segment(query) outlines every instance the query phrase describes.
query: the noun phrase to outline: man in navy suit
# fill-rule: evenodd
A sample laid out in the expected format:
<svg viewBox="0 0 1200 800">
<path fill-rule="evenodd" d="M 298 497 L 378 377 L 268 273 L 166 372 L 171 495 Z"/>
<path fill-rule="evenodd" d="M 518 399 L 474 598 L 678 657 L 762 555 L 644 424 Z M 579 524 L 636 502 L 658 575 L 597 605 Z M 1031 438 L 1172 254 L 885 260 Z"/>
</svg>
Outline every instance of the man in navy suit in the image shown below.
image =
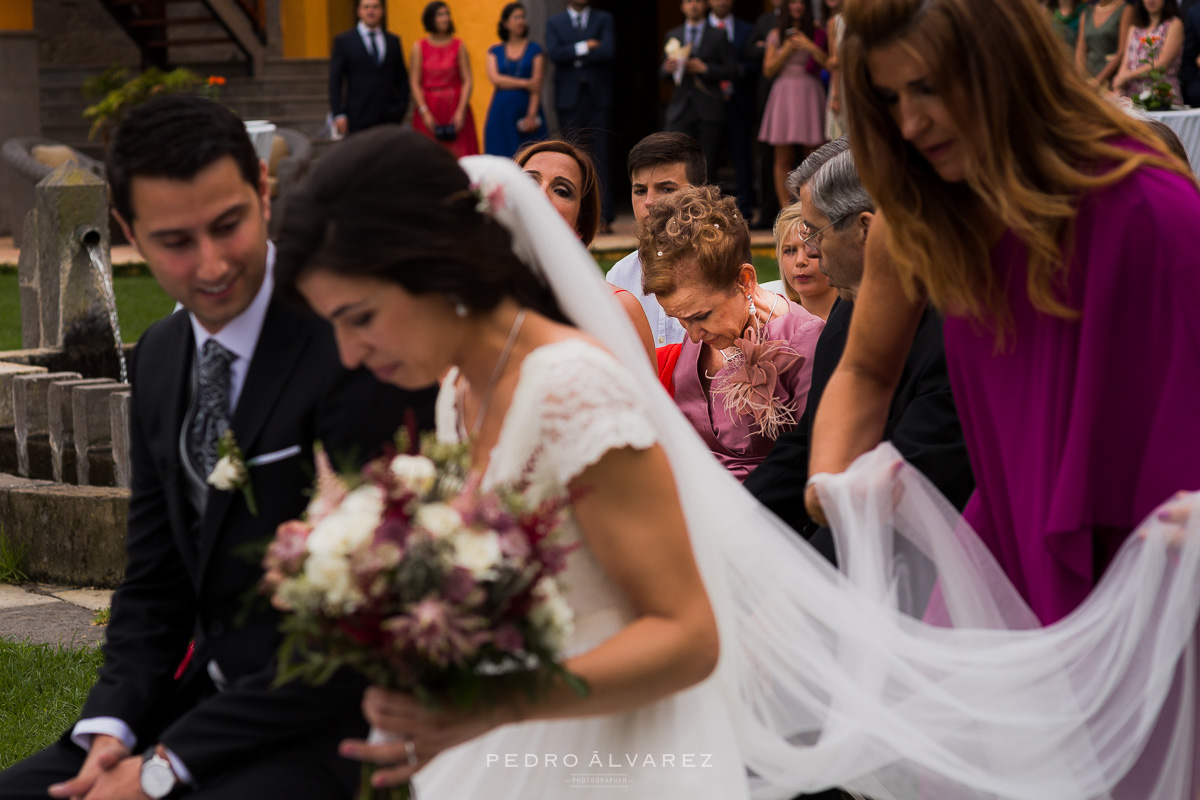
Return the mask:
<svg viewBox="0 0 1200 800">
<path fill-rule="evenodd" d="M 1200 107 L 1200 3 L 1196 3 L 1183 12 L 1185 28 L 1182 62 L 1179 72 L 1184 101 L 1189 105 Z"/>
<path fill-rule="evenodd" d="M 546 26 L 546 44 L 550 59 L 555 65 L 554 87 L 556 109 L 561 131 L 565 136 L 578 136 L 596 159 L 602 190 L 602 233 L 615 217 L 611 199 L 609 162 L 611 115 L 613 88 L 612 65 L 615 54 L 615 35 L 613 18 L 608 12 L 590 8 L 589 0 L 569 0 L 567 10 L 548 19 Z"/>
<path fill-rule="evenodd" d="M 330 104 L 335 126 L 342 135 L 362 130 L 378 124 L 402 122 L 407 111 L 410 92 L 408 74 L 399 37 L 382 29 L 383 11 L 382 0 L 358 0 L 357 11 L 359 22 L 355 28 L 341 34 L 334 39 L 330 62 Z"/>
<path fill-rule="evenodd" d="M 725 33 L 709 25 L 705 0 L 682 0 L 681 7 L 686 23 L 668 31 L 666 41 L 676 40 L 681 46 L 691 46 L 686 61 L 682 63 L 675 57 L 667 57 L 662 64 L 663 78 L 672 80 L 681 73 L 666 111 L 666 130 L 688 134 L 700 142 L 705 154 L 709 179 L 714 181 L 719 164 L 720 140 L 726 117 L 725 98 L 722 88 L 723 82 L 732 82 L 737 75 L 738 66 L 735 52 Z"/>
<path fill-rule="evenodd" d="M 709 26 L 725 33 L 735 52 L 737 60 L 737 76 L 734 81 L 722 84 L 722 90 L 726 97 L 726 115 L 724 135 L 730 147 L 735 174 L 735 195 L 740 212 L 749 220 L 753 207 L 753 175 L 752 148 L 755 134 L 754 127 L 756 86 L 761 64 L 753 56 L 754 25 L 732 15 L 733 0 L 710 0 Z"/>
</svg>

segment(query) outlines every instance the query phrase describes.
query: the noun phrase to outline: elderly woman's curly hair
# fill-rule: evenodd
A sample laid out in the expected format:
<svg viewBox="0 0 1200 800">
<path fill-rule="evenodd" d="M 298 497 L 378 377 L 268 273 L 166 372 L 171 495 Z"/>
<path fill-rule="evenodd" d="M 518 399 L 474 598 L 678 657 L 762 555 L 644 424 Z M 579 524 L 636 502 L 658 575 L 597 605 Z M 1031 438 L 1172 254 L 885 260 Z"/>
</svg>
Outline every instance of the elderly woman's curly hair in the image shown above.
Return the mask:
<svg viewBox="0 0 1200 800">
<path fill-rule="evenodd" d="M 715 290 L 726 291 L 734 288 L 742 265 L 751 261 L 748 225 L 739 213 L 734 198 L 722 197 L 717 187 L 702 186 L 683 189 L 655 203 L 638 229 L 639 253 L 643 269 L 643 291 L 668 296 L 682 284 L 696 281 Z"/>
</svg>

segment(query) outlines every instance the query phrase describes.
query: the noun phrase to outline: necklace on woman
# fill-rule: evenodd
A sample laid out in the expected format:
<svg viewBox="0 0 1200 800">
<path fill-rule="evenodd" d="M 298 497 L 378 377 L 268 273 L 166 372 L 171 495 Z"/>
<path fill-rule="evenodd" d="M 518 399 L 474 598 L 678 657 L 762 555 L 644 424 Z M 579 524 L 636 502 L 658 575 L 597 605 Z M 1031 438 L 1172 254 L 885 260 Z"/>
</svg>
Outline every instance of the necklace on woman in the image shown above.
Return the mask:
<svg viewBox="0 0 1200 800">
<path fill-rule="evenodd" d="M 507 338 L 482 397 L 471 428 L 468 435 L 473 438 L 479 433 L 494 391 L 509 358 L 513 347 L 518 337 L 524 321 L 526 310 L 522 308 L 517 315 L 511 327 Z"/>
<path fill-rule="evenodd" d="M 726 365 L 739 359 L 742 355 L 741 349 L 735 346 L 718 351 L 723 358 Z M 761 333 L 762 326 L 770 322 L 773 316 L 776 305 L 781 298 L 781 295 L 775 294 L 775 298 L 766 316 L 766 322 L 760 323 L 757 331 Z M 756 315 L 751 315 L 747 322 L 746 329 L 752 328 L 757 320 Z"/>
</svg>

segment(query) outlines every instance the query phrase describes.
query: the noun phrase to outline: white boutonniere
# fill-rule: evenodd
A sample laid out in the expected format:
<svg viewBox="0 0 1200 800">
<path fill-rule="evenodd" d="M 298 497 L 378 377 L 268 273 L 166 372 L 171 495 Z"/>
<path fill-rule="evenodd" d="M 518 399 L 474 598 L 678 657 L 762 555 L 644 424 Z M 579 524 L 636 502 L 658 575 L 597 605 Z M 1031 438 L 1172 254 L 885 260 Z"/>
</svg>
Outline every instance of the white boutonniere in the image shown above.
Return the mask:
<svg viewBox="0 0 1200 800">
<path fill-rule="evenodd" d="M 240 490 L 252 515 L 257 516 L 257 506 L 250 481 L 248 469 L 244 456 L 237 443 L 232 429 L 226 429 L 218 443 L 218 460 L 207 478 L 207 483 L 220 491 L 232 492 Z"/>
</svg>

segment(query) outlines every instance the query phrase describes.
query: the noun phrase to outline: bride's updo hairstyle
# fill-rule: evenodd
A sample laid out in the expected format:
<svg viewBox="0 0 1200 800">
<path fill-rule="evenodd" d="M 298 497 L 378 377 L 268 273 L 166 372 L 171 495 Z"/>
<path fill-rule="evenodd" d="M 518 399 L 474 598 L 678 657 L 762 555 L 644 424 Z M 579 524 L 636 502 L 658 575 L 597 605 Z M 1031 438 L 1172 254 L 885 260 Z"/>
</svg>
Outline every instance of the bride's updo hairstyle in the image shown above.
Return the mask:
<svg viewBox="0 0 1200 800">
<path fill-rule="evenodd" d="M 275 272 L 278 287 L 287 297 L 302 302 L 296 283 L 309 271 L 319 269 L 346 277 L 366 277 L 396 283 L 412 295 L 442 294 L 476 312 L 488 312 L 506 298 L 561 322 L 565 319 L 547 286 L 513 254 L 510 233 L 492 217 L 476 208 L 479 200 L 466 175 L 449 151 L 412 129 L 389 124 L 353 135 L 323 155 L 304 184 L 288 201 L 278 244 Z"/>
<path fill-rule="evenodd" d="M 721 196 L 719 189 L 713 186 L 701 186 L 682 189 L 654 203 L 638 229 L 638 248 L 643 270 L 643 288 L 646 293 L 669 295 L 684 284 L 696 282 L 718 291 L 730 291 L 734 289 L 742 265 L 751 259 L 749 230 L 744 219 L 739 213 L 734 198 Z"/>
</svg>

